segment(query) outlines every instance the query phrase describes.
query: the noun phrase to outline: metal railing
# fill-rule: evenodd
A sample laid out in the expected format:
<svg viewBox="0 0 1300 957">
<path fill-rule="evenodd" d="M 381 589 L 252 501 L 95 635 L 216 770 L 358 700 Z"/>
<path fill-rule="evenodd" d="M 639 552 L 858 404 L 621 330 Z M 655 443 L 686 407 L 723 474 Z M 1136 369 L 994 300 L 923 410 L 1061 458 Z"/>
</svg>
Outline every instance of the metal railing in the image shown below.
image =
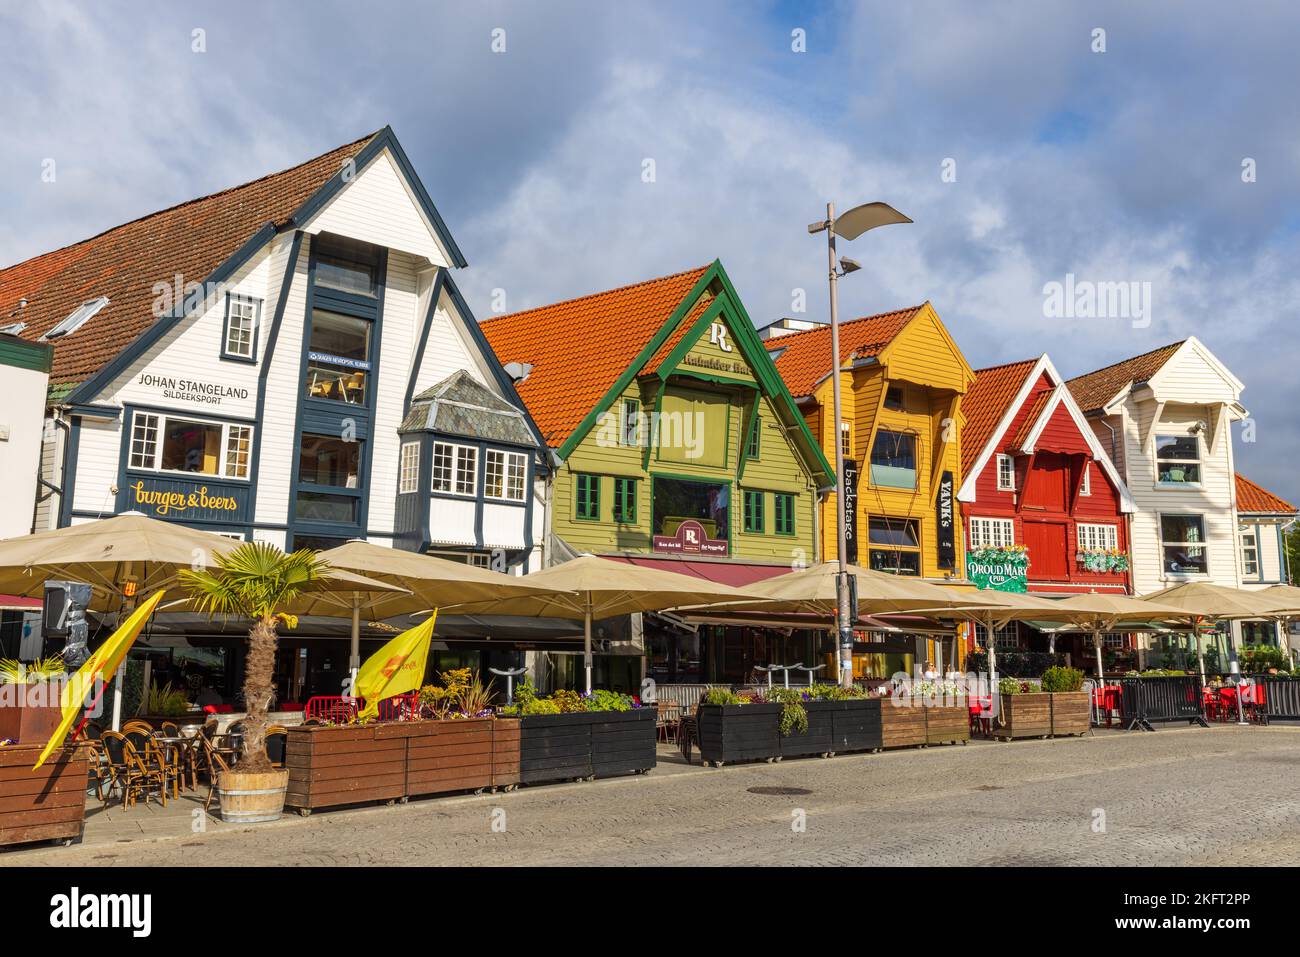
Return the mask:
<svg viewBox="0 0 1300 957">
<path fill-rule="evenodd" d="M 1151 724 L 1156 722 L 1185 721 L 1208 727 L 1203 714 L 1203 700 L 1200 677 L 1196 675 L 1137 678 L 1123 678 L 1118 680 L 1121 690 L 1120 706 L 1123 723 L 1131 730 L 1137 728 L 1152 730 Z"/>
<path fill-rule="evenodd" d="M 315 721 L 331 724 L 345 724 L 355 722 L 365 707 L 364 698 L 337 696 L 317 696 L 309 699 L 304 708 L 304 721 Z M 378 703 L 378 720 L 389 721 L 403 721 L 418 720 L 421 716 L 421 711 L 418 692 L 386 698 Z"/>
<path fill-rule="evenodd" d="M 1300 719 L 1300 677 L 1279 675 L 1260 675 L 1252 677 L 1254 681 L 1263 687 L 1263 695 L 1262 712 L 1266 719 Z"/>
</svg>

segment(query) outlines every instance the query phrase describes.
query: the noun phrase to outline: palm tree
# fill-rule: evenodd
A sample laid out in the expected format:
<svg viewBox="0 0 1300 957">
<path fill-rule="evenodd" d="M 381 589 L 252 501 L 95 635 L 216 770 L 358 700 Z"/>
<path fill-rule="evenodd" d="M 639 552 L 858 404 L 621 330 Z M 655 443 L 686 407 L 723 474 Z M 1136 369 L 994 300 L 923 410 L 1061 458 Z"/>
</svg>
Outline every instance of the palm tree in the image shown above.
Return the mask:
<svg viewBox="0 0 1300 957">
<path fill-rule="evenodd" d="M 244 722 L 243 749 L 237 764 L 238 771 L 259 772 L 272 770 L 265 748 L 267 709 L 272 693 L 279 624 L 291 629 L 297 626 L 297 616 L 280 610 L 325 577 L 324 570 L 330 566 L 308 548 L 289 554 L 266 542 L 249 542 L 215 558 L 216 570 L 181 571 L 180 578 L 189 590 L 198 609 L 211 615 L 231 615 L 252 619 L 245 670 L 244 693 L 247 716 Z"/>
</svg>

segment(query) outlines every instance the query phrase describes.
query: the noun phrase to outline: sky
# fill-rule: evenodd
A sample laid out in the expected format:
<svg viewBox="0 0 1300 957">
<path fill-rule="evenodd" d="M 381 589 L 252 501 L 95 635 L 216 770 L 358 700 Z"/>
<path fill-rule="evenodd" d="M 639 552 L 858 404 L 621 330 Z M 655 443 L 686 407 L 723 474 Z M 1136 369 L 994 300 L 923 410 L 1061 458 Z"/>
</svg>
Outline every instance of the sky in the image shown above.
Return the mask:
<svg viewBox="0 0 1300 957">
<path fill-rule="evenodd" d="M 1295 55 L 1300 6 L 1281 2 L 1090 2 L 738 3 L 454 2 L 172 3 L 152 9 L 122 1 L 31 4 L 0 0 L 0 263 L 7 265 L 170 205 L 284 168 L 391 124 L 470 264 L 456 278 L 480 318 L 675 272 L 721 258 L 757 326 L 788 315 L 826 318 L 825 245 L 805 229 L 826 211 L 883 199 L 914 219 L 840 245 L 864 267 L 840 283 L 841 319 L 931 301 L 974 368 L 1048 353 L 1069 377 L 1195 334 L 1243 381 L 1251 421 L 1235 442 L 1238 470 L 1300 504 L 1295 327 L 1300 289 L 1300 112 Z M 1087 317 L 1053 312 L 1045 286 L 1121 282 L 1135 294 L 1128 308 Z M 41 178 L 47 159 L 56 161 L 54 183 Z"/>
</svg>

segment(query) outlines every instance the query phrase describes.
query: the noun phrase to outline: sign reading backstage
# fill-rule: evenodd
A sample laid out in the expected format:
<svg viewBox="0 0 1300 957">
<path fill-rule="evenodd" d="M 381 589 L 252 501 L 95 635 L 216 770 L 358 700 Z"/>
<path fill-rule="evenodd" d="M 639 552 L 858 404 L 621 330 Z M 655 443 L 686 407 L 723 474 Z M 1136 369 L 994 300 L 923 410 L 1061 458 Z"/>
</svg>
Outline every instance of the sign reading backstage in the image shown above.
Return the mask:
<svg viewBox="0 0 1300 957">
<path fill-rule="evenodd" d="M 728 541 L 708 538 L 704 528 L 699 521 L 685 520 L 679 526 L 674 535 L 654 535 L 652 541 L 652 550 L 662 552 L 708 555 L 726 555 L 728 551 Z"/>
<path fill-rule="evenodd" d="M 943 569 L 954 569 L 956 557 L 954 507 L 953 503 L 954 479 L 951 471 L 943 471 L 936 498 L 936 520 L 938 555 L 938 566 Z"/>
<path fill-rule="evenodd" d="M 846 563 L 856 565 L 858 561 L 858 526 L 857 509 L 859 478 L 859 468 L 855 459 L 844 458 L 844 474 L 846 521 L 845 528 L 846 550 Z"/>
<path fill-rule="evenodd" d="M 219 484 L 204 480 L 195 481 L 166 478 L 141 477 L 137 474 L 128 476 L 126 483 L 126 507 L 137 510 L 149 516 L 165 520 L 242 522 L 247 520 L 248 502 L 248 486 L 242 483 Z"/>
<path fill-rule="evenodd" d="M 249 389 L 245 387 L 231 386 L 213 382 L 204 382 L 169 376 L 164 376 L 145 372 L 138 377 L 138 385 L 156 390 L 163 399 L 182 400 L 214 405 L 220 405 L 225 398 L 247 400 L 249 396 Z"/>
</svg>

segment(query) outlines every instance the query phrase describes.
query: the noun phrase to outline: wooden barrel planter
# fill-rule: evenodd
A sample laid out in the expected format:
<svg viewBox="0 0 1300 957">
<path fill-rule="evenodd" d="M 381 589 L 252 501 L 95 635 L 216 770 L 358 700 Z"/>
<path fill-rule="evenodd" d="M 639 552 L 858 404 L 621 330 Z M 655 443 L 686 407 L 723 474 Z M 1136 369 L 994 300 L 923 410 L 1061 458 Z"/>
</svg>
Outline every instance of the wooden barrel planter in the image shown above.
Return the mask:
<svg viewBox="0 0 1300 957">
<path fill-rule="evenodd" d="M 808 701 L 803 703 L 808 717 L 808 728 L 806 732 L 779 736 L 780 753 L 782 757 L 795 757 L 816 755 L 829 756 L 836 750 L 834 746 L 834 715 L 839 701 Z"/>
<path fill-rule="evenodd" d="M 781 756 L 779 725 L 782 704 L 709 705 L 701 704 L 697 710 L 698 741 L 702 758 L 705 764 L 720 767 L 725 763 L 759 760 L 774 761 Z"/>
<path fill-rule="evenodd" d="M 1050 693 L 1051 703 L 1051 735 L 1056 736 L 1081 735 L 1088 733 L 1091 727 L 1091 705 L 1088 692 L 1083 691 L 1075 692 L 1058 692 Z"/>
<path fill-rule="evenodd" d="M 221 818 L 225 823 L 238 824 L 263 823 L 279 819 L 284 809 L 289 775 L 287 770 L 278 769 L 265 772 L 247 772 L 235 770 L 221 772 L 218 777 L 218 790 Z"/>
<path fill-rule="evenodd" d="M 656 765 L 656 749 L 655 708 L 643 708 L 620 712 L 577 712 L 554 715 L 527 715 L 520 718 L 519 780 L 526 784 L 560 780 L 612 776 L 618 774 L 647 771 Z"/>
<path fill-rule="evenodd" d="M 882 700 L 877 697 L 868 698 L 848 699 L 830 702 L 834 707 L 832 711 L 832 751 L 836 753 L 877 750 L 883 747 L 882 724 Z"/>
<path fill-rule="evenodd" d="M 896 699 L 881 702 L 880 710 L 882 729 L 881 736 L 883 748 L 895 748 L 920 746 L 927 744 L 926 727 L 926 713 L 919 700 L 898 699 L 900 703 L 895 703 Z"/>
<path fill-rule="evenodd" d="M 285 804 L 305 814 L 315 809 L 376 801 L 393 801 L 406 796 L 407 733 L 420 722 L 343 726 L 308 725 L 288 729 L 285 758 L 289 781 Z M 400 730 L 377 735 L 380 730 L 395 727 Z"/>
<path fill-rule="evenodd" d="M 927 706 L 922 709 L 925 716 L 925 740 L 928 745 L 950 743 L 967 743 L 970 739 L 970 712 L 966 705 L 943 705 Z"/>
<path fill-rule="evenodd" d="M 31 771 L 45 745 L 12 745 L 0 747 L 0 847 L 40 841 L 72 842 L 80 839 L 83 830 L 90 752 L 87 747 L 71 746 L 56 750 L 38 771 Z"/>
<path fill-rule="evenodd" d="M 1039 692 L 1020 694 L 1000 694 L 999 713 L 993 720 L 992 737 L 1004 741 L 1020 738 L 1045 738 L 1052 734 L 1052 694 Z"/>
</svg>

